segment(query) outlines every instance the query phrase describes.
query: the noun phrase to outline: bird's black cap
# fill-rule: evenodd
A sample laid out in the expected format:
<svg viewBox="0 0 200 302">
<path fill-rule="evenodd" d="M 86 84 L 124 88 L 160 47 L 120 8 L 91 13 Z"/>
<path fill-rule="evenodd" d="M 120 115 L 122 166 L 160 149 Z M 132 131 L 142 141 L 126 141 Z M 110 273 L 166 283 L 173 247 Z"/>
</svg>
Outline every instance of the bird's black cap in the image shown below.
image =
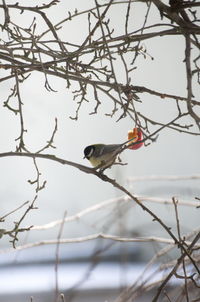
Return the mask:
<svg viewBox="0 0 200 302">
<path fill-rule="evenodd" d="M 96 146 L 91 145 L 89 146 L 87 146 L 84 150 L 84 158 L 85 158 L 89 159 L 92 155 L 94 153 L 95 147 Z"/>
</svg>

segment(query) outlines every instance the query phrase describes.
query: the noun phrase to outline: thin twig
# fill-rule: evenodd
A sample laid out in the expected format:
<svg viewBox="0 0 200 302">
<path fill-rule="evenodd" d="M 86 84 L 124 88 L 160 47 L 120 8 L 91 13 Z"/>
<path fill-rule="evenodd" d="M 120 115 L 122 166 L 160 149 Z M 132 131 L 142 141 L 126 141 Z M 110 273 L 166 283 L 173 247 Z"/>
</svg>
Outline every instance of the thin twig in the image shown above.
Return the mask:
<svg viewBox="0 0 200 302">
<path fill-rule="evenodd" d="M 59 296 L 59 292 L 58 275 L 59 258 L 59 252 L 60 242 L 64 226 L 64 222 L 67 214 L 67 211 L 65 211 L 63 216 L 62 223 L 61 223 L 57 239 L 56 248 L 56 253 L 55 270 L 55 301 L 58 300 Z"/>
</svg>

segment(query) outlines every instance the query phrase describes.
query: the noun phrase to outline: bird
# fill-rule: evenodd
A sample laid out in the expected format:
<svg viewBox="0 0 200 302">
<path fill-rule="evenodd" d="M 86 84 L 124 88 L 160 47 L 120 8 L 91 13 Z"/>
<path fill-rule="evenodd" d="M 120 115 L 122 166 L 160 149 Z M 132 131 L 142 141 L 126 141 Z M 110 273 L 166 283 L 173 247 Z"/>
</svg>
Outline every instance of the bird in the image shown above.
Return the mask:
<svg viewBox="0 0 200 302">
<path fill-rule="evenodd" d="M 118 155 L 123 151 L 124 147 L 126 148 L 133 149 L 131 144 L 141 140 L 142 138 L 141 130 L 137 128 L 139 130 L 134 132 L 134 136 L 132 135 L 131 139 L 128 140 L 123 143 L 119 144 L 95 144 L 87 146 L 84 150 L 84 158 L 88 159 L 94 168 L 101 169 L 99 170 L 104 170 L 114 164 L 116 160 Z M 140 144 L 140 148 L 141 147 L 143 143 L 140 142 L 138 145 Z M 137 144 L 135 145 L 134 143 L 135 149 L 136 149 Z M 139 133 L 140 135 L 137 134 Z"/>
<path fill-rule="evenodd" d="M 84 150 L 84 158 L 86 158 L 89 160 L 93 167 L 97 168 L 98 167 L 102 169 L 104 169 L 112 165 L 115 161 L 119 153 L 124 145 L 124 143 L 122 144 L 108 144 L 110 145 L 102 144 L 96 144 L 87 146 Z"/>
</svg>

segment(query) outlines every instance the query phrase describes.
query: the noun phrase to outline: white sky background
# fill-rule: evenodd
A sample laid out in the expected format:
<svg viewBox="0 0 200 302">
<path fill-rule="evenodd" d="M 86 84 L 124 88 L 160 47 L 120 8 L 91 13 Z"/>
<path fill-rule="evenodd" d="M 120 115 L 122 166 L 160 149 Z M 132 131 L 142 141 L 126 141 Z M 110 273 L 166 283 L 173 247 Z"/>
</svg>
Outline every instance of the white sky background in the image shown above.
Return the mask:
<svg viewBox="0 0 200 302">
<path fill-rule="evenodd" d="M 83 159 L 83 150 L 88 144 L 97 143 L 120 143 L 126 140 L 128 130 L 134 127 L 133 122 L 128 118 L 116 122 L 119 116 L 107 117 L 104 113 L 110 113 L 113 105 L 105 96 L 101 96 L 102 104 L 97 115 L 89 115 L 93 110 L 96 102 L 92 99 L 83 105 L 80 111 L 78 121 L 74 121 L 68 118 L 75 115 L 76 107 L 72 93 L 66 89 L 66 83 L 61 79 L 48 77 L 51 87 L 59 92 L 47 92 L 44 86 L 44 75 L 40 73 L 33 73 L 29 79 L 20 85 L 22 97 L 25 127 L 28 131 L 24 138 L 29 149 L 33 152 L 41 148 L 50 137 L 54 128 L 54 119 L 58 117 L 58 131 L 56 135 L 54 145 L 58 148 L 47 151 L 59 157 L 82 164 L 89 165 L 87 161 Z M 24 221 L 24 225 L 42 224 L 62 218 L 65 209 L 69 216 L 85 208 L 101 201 L 121 195 L 121 193 L 108 184 L 101 181 L 92 175 L 88 175 L 74 168 L 45 160 L 37 160 L 43 180 L 47 180 L 46 188 L 40 192 L 36 205 L 38 209 L 31 212 Z M 189 175 L 199 174 L 200 168 L 199 156 L 200 148 L 200 141 L 198 136 L 190 136 L 186 134 L 180 134 L 171 130 L 165 130 L 160 133 L 157 142 L 148 146 L 135 151 L 128 150 L 123 153 L 121 157 L 129 165 L 113 167 L 105 172 L 127 186 L 127 177 L 157 174 L 166 175 Z M 132 84 L 142 86 L 159 91 L 183 96 L 187 96 L 186 85 L 183 39 L 175 36 L 170 38 L 161 37 L 142 43 L 154 60 L 148 55 L 145 60 L 142 54 L 136 62 L 137 70 L 132 73 Z M 1 216 L 28 200 L 32 200 L 35 194 L 34 188 L 26 180 L 35 178 L 35 170 L 31 158 L 0 158 L 0 184 Z M 194 197 L 199 195 L 199 181 L 179 183 L 162 183 L 159 190 L 157 182 L 141 182 L 134 185 L 133 190 L 134 194 L 153 195 L 161 195 L 170 198 L 175 195 L 194 201 Z M 0 152 L 14 151 L 16 144 L 15 140 L 19 135 L 20 127 L 19 118 L 5 108 L 3 104 L 9 94 L 12 81 L 0 85 L 1 104 L 0 113 L 1 124 L 0 139 Z M 142 104 L 138 103 L 138 110 L 161 122 L 168 122 L 176 116 L 174 101 L 167 99 L 157 99 L 153 96 L 141 93 Z M 107 215 L 101 216 L 98 212 L 93 215 L 88 216 L 78 223 L 66 225 L 63 237 L 80 236 L 102 230 L 98 224 L 94 227 L 93 221 L 100 219 L 100 224 L 111 216 L 112 211 L 109 207 Z M 128 222 L 130 231 L 139 232 L 143 236 L 151 234 L 148 230 L 150 225 L 155 234 L 161 233 L 145 212 L 137 206 L 130 208 L 129 215 L 123 218 Z M 72 1 L 63 1 L 49 10 L 48 14 L 54 24 L 65 18 L 70 11 L 86 9 L 95 5 L 93 1 Z M 88 30 L 87 18 L 80 16 L 75 19 L 59 32 L 61 39 L 75 43 L 81 43 L 84 31 Z M 118 25 L 113 35 L 124 34 L 123 22 L 126 12 L 126 5 L 117 5 L 111 9 L 111 24 Z M 184 230 L 190 230 L 199 223 L 199 212 L 195 209 L 182 208 L 180 214 L 185 226 Z M 165 207 L 151 204 L 151 208 L 165 219 L 168 225 L 175 226 L 175 216 L 173 207 Z M 145 7 L 138 3 L 134 9 L 134 13 L 129 25 L 129 30 L 134 31 L 141 26 Z M 46 232 L 31 232 L 26 241 L 51 238 L 57 237 L 58 229 L 54 229 Z M 8 217 L 5 223 L 0 228 L 11 228 L 13 221 L 19 218 L 24 209 Z M 126 79 L 119 62 L 115 66 L 118 81 L 125 84 Z M 23 24 L 30 19 L 29 24 L 32 20 L 28 14 L 15 15 L 16 24 Z M 200 98 L 199 87 L 195 86 L 196 99 Z M 5 238 L 1 243 L 9 245 L 9 239 Z M 153 20 L 158 17 L 156 10 L 152 15 Z M 43 24 L 37 23 L 38 29 L 43 28 Z M 117 222 L 111 232 L 117 231 Z M 21 5 L 27 5 L 27 1 L 20 1 Z M 29 5 L 36 5 L 35 1 L 29 1 Z M 185 123 L 194 123 L 189 119 L 185 119 Z M 73 85 L 73 91 L 77 85 Z M 40 5 L 44 2 L 38 1 Z"/>
</svg>

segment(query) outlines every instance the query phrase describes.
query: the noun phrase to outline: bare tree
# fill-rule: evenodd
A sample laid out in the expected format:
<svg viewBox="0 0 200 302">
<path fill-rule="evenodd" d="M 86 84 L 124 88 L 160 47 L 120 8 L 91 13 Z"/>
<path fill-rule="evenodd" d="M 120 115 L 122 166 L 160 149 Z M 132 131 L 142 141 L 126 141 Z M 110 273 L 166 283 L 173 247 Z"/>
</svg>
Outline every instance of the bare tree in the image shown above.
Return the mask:
<svg viewBox="0 0 200 302">
<path fill-rule="evenodd" d="M 174 206 L 177 228 L 177 234 L 171 230 L 169 226 L 148 207 L 142 201 L 142 197 L 133 195 L 129 190 L 116 181 L 97 169 L 91 168 L 46 152 L 55 149 L 54 141 L 58 130 L 56 118 L 53 132 L 45 145 L 34 153 L 26 142 L 27 132 L 23 107 L 25 101 L 21 93 L 21 88 L 26 81 L 31 81 L 32 74 L 39 73 L 44 76 L 44 86 L 48 92 L 55 92 L 51 79 L 60 79 L 66 83 L 66 89 L 72 93 L 77 105 L 75 115 L 71 119 L 78 120 L 83 104 L 89 103 L 91 98 L 95 101 L 91 114 L 99 114 L 99 108 L 104 105 L 100 102 L 103 95 L 113 106 L 109 116 L 118 120 L 127 118 L 132 120 L 134 125 L 142 130 L 144 137 L 143 141 L 147 145 L 155 141 L 157 134 L 168 128 L 176 132 L 196 136 L 200 136 L 199 95 L 200 73 L 199 11 L 200 1 L 194 1 L 170 0 L 168 4 L 161 0 L 141 1 L 128 0 L 124 1 L 105 1 L 95 0 L 92 6 L 80 12 L 78 8 L 56 23 L 52 18 L 50 13 L 60 5 L 59 0 L 54 0 L 46 4 L 31 6 L 24 6 L 19 3 L 11 4 L 4 0 L 0 6 L 0 10 L 4 17 L 1 27 L 2 37 L 0 41 L 0 66 L 2 74 L 0 79 L 0 83 L 8 83 L 11 91 L 2 105 L 19 118 L 20 132 L 16 140 L 16 150 L 0 153 L 0 157 L 27 157 L 33 159 L 36 175 L 36 179 L 28 181 L 36 187 L 36 194 L 31 202 L 27 202 L 2 217 L 1 222 L 14 212 L 26 206 L 24 213 L 10 230 L 1 229 L 1 236 L 9 235 L 15 249 L 19 233 L 36 229 L 46 229 L 78 218 L 101 207 L 106 207 L 108 202 L 88 209 L 72 217 L 64 217 L 61 221 L 53 222 L 49 225 L 23 227 L 24 218 L 36 207 L 35 203 L 38 197 L 40 190 L 45 189 L 46 182 L 41 180 L 41 175 L 37 163 L 37 159 L 41 158 L 64 165 L 68 165 L 80 170 L 84 173 L 92 174 L 120 190 L 124 195 L 123 199 L 134 201 L 168 234 L 169 238 L 126 238 L 112 236 L 102 233 L 98 233 L 91 236 L 70 240 L 58 238 L 58 240 L 35 243 L 32 245 L 71 242 L 77 242 L 99 238 L 108 238 L 116 241 L 160 241 L 168 244 L 168 249 L 163 249 L 152 259 L 152 263 L 174 246 L 179 250 L 179 256 L 174 261 L 162 266 L 158 269 L 163 272 L 168 265 L 168 273 L 155 284 L 136 284 L 122 292 L 116 301 L 127 301 L 134 298 L 153 287 L 157 289 L 153 301 L 157 301 L 162 293 L 166 302 L 173 300 L 164 290 L 173 276 L 177 279 L 183 280 L 183 287 L 177 295 L 177 300 L 184 296 L 185 301 L 199 301 L 199 280 L 200 276 L 199 261 L 199 244 L 200 230 L 182 236 L 178 213 L 178 201 L 174 198 L 170 201 Z M 142 42 L 154 40 L 159 37 L 166 38 L 170 36 L 181 37 L 184 41 L 185 91 L 185 95 L 174 95 L 166 91 L 154 90 L 149 87 L 135 85 L 132 78 L 136 68 L 140 67 L 138 61 L 141 57 L 153 60 Z M 143 103 L 144 94 L 152 95 L 158 100 L 166 100 L 173 105 L 175 116 L 167 122 L 163 122 L 136 108 Z M 88 32 L 83 31 L 80 44 L 63 38 L 63 31 L 79 18 L 88 24 Z M 117 30 L 112 20 L 112 10 L 119 5 L 123 5 L 126 9 L 126 16 L 122 23 L 120 34 L 116 34 Z M 134 7 L 139 4 L 143 10 L 142 26 L 135 30 L 129 25 L 133 17 Z M 28 22 L 23 27 L 14 16 L 19 13 L 23 16 L 27 16 Z M 158 14 L 153 23 L 148 23 L 153 9 Z M 122 67 L 123 81 L 119 80 L 120 76 L 117 71 L 117 63 Z M 188 266 L 192 266 L 190 273 L 186 272 Z M 191 122 L 184 123 L 187 116 Z M 18 250 L 29 246 L 19 246 Z"/>
</svg>

